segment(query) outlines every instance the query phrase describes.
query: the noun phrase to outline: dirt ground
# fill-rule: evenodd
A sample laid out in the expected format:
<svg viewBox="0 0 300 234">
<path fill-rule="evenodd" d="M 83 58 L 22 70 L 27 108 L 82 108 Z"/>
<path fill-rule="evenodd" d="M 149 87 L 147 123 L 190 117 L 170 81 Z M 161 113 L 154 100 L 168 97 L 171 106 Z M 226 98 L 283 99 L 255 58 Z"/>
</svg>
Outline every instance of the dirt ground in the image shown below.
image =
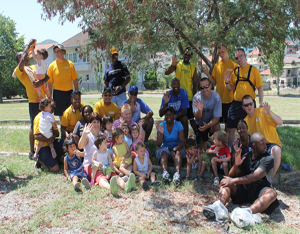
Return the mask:
<svg viewBox="0 0 300 234">
<path fill-rule="evenodd" d="M 185 191 L 174 189 L 173 191 L 160 189 L 157 191 L 151 190 L 147 192 L 142 191 L 140 188 L 135 192 L 128 194 L 123 193 L 117 197 L 108 196 L 99 204 L 94 204 L 105 208 L 98 214 L 101 221 L 101 229 L 86 231 L 79 229 L 73 229 L 48 225 L 40 226 L 37 232 L 42 233 L 163 233 L 199 233 L 204 231 L 210 233 L 239 233 L 240 231 L 231 223 L 220 223 L 207 220 L 202 213 L 204 206 L 216 200 L 217 190 L 210 182 L 205 181 L 200 184 L 195 184 L 195 186 L 201 187 L 201 191 L 213 191 L 204 195 L 200 192 L 188 193 Z M 0 218 L 1 226 L 10 224 L 15 226 L 21 230 L 27 219 L 34 216 L 36 208 L 42 206 L 42 201 L 35 196 L 28 194 L 20 194 L 18 190 L 10 191 L 10 184 L 19 180 L 27 179 L 25 174 L 24 176 L 11 178 L 11 181 L 4 179 L 0 179 Z M 276 189 L 280 203 L 280 209 L 277 208 L 271 216 L 261 215 L 267 227 L 268 232 L 272 232 L 274 223 L 293 229 L 296 234 L 300 232 L 300 214 L 299 180 L 294 184 L 279 186 Z M 47 191 L 43 197 L 43 202 L 53 199 L 54 193 Z M 66 214 L 66 218 L 71 218 L 75 222 L 80 222 L 80 218 L 73 217 L 74 213 Z M 230 204 L 227 207 L 230 212 L 236 207 Z M 137 225 L 143 227 L 143 229 L 136 229 Z M 253 231 L 259 233 L 261 231 Z"/>
</svg>

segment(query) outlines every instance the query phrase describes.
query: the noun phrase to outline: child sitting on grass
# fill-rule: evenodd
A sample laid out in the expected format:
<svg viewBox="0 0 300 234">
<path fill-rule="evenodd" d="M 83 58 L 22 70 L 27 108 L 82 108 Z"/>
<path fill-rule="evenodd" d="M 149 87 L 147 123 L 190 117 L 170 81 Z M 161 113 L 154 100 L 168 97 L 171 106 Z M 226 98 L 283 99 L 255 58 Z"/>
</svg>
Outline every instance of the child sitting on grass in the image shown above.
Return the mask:
<svg viewBox="0 0 300 234">
<path fill-rule="evenodd" d="M 109 150 L 111 156 L 114 153 L 112 148 L 114 144 L 115 143 L 113 138 L 112 135 L 113 118 L 109 115 L 104 115 L 102 120 L 103 132 L 104 136 L 106 136 L 107 146 L 108 151 Z"/>
<path fill-rule="evenodd" d="M 117 174 L 121 176 L 125 175 L 130 176 L 131 172 L 131 170 L 127 170 L 128 166 L 132 164 L 132 159 L 130 153 L 129 147 L 128 146 L 124 141 L 124 133 L 122 129 L 121 128 L 117 128 L 113 130 L 112 135 L 115 142 L 115 143 L 113 147 L 114 154 L 112 155 L 113 163 L 113 168 Z"/>
<path fill-rule="evenodd" d="M 84 157 L 84 152 L 80 152 L 77 148 L 77 144 L 73 138 L 66 138 L 64 142 L 63 147 L 64 151 L 68 153 L 67 154 L 64 158 L 64 172 L 66 177 L 68 181 L 72 181 L 75 191 L 79 190 L 80 186 L 80 182 L 77 180 L 81 179 L 81 182 L 87 190 L 91 188 L 88 179 L 87 181 L 88 176 L 86 172 L 84 170 L 80 157 Z"/>
<path fill-rule="evenodd" d="M 231 159 L 231 156 L 229 148 L 226 144 L 227 142 L 228 137 L 226 132 L 222 131 L 218 131 L 213 134 L 213 140 L 214 144 L 211 148 L 206 151 L 209 154 L 215 154 L 215 155 L 211 160 L 211 165 L 215 176 L 214 180 L 214 184 L 215 186 L 219 186 L 220 180 L 218 174 L 218 168 L 223 169 L 224 171 L 225 176 L 228 176 L 229 170 L 229 163 Z"/>
<path fill-rule="evenodd" d="M 129 130 L 132 137 L 132 143 L 130 148 L 131 152 L 132 150 L 131 155 L 133 161 L 136 156 L 137 156 L 136 152 L 136 148 L 135 148 L 137 143 L 140 142 L 144 143 L 145 133 L 142 127 L 142 125 L 144 120 L 141 120 L 139 123 L 139 127 L 136 125 L 132 125 Z M 146 148 L 146 153 L 149 158 L 149 153 Z"/>
<path fill-rule="evenodd" d="M 53 114 L 52 116 L 51 100 L 46 98 L 44 100 L 43 98 L 39 104 L 39 109 L 42 111 L 39 123 L 39 128 L 40 132 L 44 137 L 48 138 L 49 140 L 48 143 L 51 150 L 52 158 L 56 158 L 57 155 L 54 146 L 53 141 L 49 139 L 53 136 L 53 134 L 51 130 L 53 126 L 53 129 L 57 130 L 57 125 L 55 121 Z M 38 154 L 44 143 L 44 141 L 39 141 L 34 155 L 32 160 L 37 160 L 38 158 Z"/>
<path fill-rule="evenodd" d="M 196 180 L 200 181 L 203 180 L 203 174 L 205 170 L 206 164 L 206 162 L 201 160 L 201 153 L 199 149 L 196 149 L 196 140 L 192 138 L 188 138 L 185 142 L 185 147 L 187 163 L 187 172 L 186 179 L 189 180 L 191 179 L 190 174 L 192 169 L 198 168 L 197 169 L 197 176 L 195 180 L 198 181 Z"/>
<path fill-rule="evenodd" d="M 151 182 L 151 186 L 156 186 L 160 184 L 160 182 L 155 180 L 156 175 L 155 174 L 152 170 L 153 166 L 151 161 L 149 157 L 146 153 L 146 149 L 144 143 L 140 142 L 138 142 L 135 147 L 137 155 L 137 156 L 134 161 L 133 165 L 133 169 L 134 173 L 138 176 L 142 187 L 145 191 L 149 189 L 148 183 L 145 181 L 149 178 Z"/>
<path fill-rule="evenodd" d="M 95 176 L 98 170 L 100 170 L 103 174 L 103 175 L 107 177 L 107 180 L 111 180 L 110 179 L 114 170 L 111 168 L 113 167 L 112 162 L 112 161 L 109 150 L 107 148 L 107 141 L 105 135 L 100 135 L 102 136 L 98 136 L 94 142 L 94 143 L 97 148 L 93 155 L 92 162 L 92 167 L 91 180 L 90 185 L 93 185 L 94 183 Z"/>
</svg>

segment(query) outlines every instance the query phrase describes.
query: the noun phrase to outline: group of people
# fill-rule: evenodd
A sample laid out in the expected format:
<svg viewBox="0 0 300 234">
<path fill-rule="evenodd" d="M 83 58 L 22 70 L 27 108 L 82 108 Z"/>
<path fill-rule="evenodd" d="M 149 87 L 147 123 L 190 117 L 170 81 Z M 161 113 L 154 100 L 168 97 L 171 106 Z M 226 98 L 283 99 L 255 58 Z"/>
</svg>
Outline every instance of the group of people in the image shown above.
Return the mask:
<svg viewBox="0 0 300 234">
<path fill-rule="evenodd" d="M 205 66 L 203 70 L 207 77 L 201 79 L 199 92 L 196 66 L 190 62 L 193 54 L 190 48 L 185 49 L 182 60 L 178 61 L 173 57 L 171 66 L 166 69 L 165 74 L 176 73 L 171 82 L 171 89 L 163 95 L 158 115 L 165 118 L 162 122 L 156 124 L 157 134 L 157 145 L 156 158 L 163 169 L 162 182 L 172 182 L 168 167 L 170 159 L 174 161 L 175 172 L 172 179 L 176 184 L 180 184 L 181 178 L 180 174 L 183 158 L 187 161 L 187 180 L 191 179 L 191 169 L 197 169 L 196 180 L 201 181 L 207 164 L 201 158 L 201 149 L 212 155 L 211 165 L 214 176 L 214 185 L 220 186 L 219 201 L 205 208 L 204 215 L 209 218 L 215 218 L 215 207 L 227 204 L 230 198 L 237 204 L 248 202 L 253 203 L 249 209 L 254 214 L 260 212 L 272 212 L 277 206 L 276 193 L 272 187 L 272 179 L 278 170 L 281 160 L 281 144 L 275 127 L 283 123 L 282 119 L 273 113 L 268 103 L 263 103 L 263 84 L 258 70 L 247 63 L 245 51 L 239 48 L 235 54 L 237 64 L 229 59 L 227 45 L 219 44 L 218 53 L 221 59 L 214 67 L 211 74 Z M 63 45 L 58 44 L 52 48 L 57 60 L 49 65 L 47 73 L 32 82 L 29 77 L 39 65 L 27 67 L 29 47 L 34 52 L 34 39 L 26 47 L 24 51 L 17 54 L 18 65 L 14 72 L 26 88 L 29 100 L 29 108 L 31 124 L 30 133 L 31 152 L 29 156 L 37 159 L 36 167 L 44 167 L 54 172 L 59 170 L 58 158 L 65 153 L 64 162 L 64 171 L 68 181 L 72 181 L 75 189 L 79 188 L 82 183 L 87 190 L 96 185 L 112 190 L 112 194 L 116 194 L 117 186 L 129 192 L 135 187 L 136 176 L 140 181 L 143 189 L 148 190 L 149 186 L 146 180 L 150 179 L 151 185 L 155 186 L 160 184 L 155 175 L 149 153 L 146 148 L 154 124 L 153 111 L 142 99 L 138 98 L 138 86 L 129 86 L 127 100 L 126 93 L 126 86 L 130 81 L 130 73 L 127 67 L 118 60 L 118 51 L 115 47 L 110 50 L 111 62 L 105 71 L 104 80 L 105 85 L 102 95 L 102 100 L 96 103 L 94 108 L 81 102 L 81 94 L 78 90 L 77 76 L 73 63 L 64 58 L 65 52 Z M 41 99 L 36 87 L 47 82 L 48 98 Z M 60 116 L 61 130 L 61 138 L 57 139 L 59 133 L 52 114 Z M 258 89 L 260 107 L 256 108 L 255 89 Z M 207 147 L 210 133 L 213 137 L 214 145 Z M 221 131 L 220 122 L 225 122 L 225 131 Z M 219 171 L 224 171 L 224 177 L 220 182 Z M 194 133 L 189 137 L 189 122 Z M 234 140 L 236 128 L 240 137 Z M 43 98 L 45 97 L 43 89 L 38 89 Z M 34 152 L 33 140 L 38 149 Z M 216 85 L 216 92 L 212 89 Z"/>
</svg>

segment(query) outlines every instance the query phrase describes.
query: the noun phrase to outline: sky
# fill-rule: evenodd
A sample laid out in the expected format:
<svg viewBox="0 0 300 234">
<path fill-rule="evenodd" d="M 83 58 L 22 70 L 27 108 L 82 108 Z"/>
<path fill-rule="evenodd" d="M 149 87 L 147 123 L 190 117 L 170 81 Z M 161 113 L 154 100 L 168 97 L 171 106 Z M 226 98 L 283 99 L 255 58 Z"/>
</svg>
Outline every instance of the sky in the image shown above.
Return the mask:
<svg viewBox="0 0 300 234">
<path fill-rule="evenodd" d="M 15 22 L 16 33 L 19 33 L 19 36 L 24 35 L 26 44 L 31 38 L 37 39 L 38 43 L 43 41 L 47 39 L 51 39 L 57 41 L 58 43 L 62 43 L 67 40 L 81 31 L 81 30 L 78 26 L 79 20 L 72 22 L 74 23 L 65 22 L 63 26 L 59 23 L 58 17 L 53 18 L 51 21 L 47 20 L 45 21 L 41 19 L 41 15 L 43 12 L 41 4 L 37 3 L 37 0 L 9 0 L 4 3 L 4 0 L 0 0 L 1 5 L 0 9 L 0 13 L 6 17 L 8 17 Z"/>
</svg>

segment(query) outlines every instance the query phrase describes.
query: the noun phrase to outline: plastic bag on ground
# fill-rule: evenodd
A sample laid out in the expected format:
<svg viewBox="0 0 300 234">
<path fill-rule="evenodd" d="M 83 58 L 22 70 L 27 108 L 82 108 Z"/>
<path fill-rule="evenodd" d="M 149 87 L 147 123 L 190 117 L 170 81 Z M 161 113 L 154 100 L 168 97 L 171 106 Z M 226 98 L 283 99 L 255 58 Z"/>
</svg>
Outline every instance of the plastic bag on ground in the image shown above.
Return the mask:
<svg viewBox="0 0 300 234">
<path fill-rule="evenodd" d="M 261 221 L 262 221 L 260 216 L 256 214 L 252 214 L 252 212 L 250 208 L 244 208 L 236 207 L 232 212 L 230 217 L 232 221 L 236 224 L 237 227 L 241 228 L 245 227 L 249 225 L 254 226 L 256 222 L 257 223 L 261 223 Z"/>
<path fill-rule="evenodd" d="M 218 200 L 213 203 L 213 208 L 215 213 L 216 219 L 217 221 L 221 221 L 228 220 L 229 218 L 228 211 L 226 207 L 219 201 L 221 200 Z"/>
</svg>

